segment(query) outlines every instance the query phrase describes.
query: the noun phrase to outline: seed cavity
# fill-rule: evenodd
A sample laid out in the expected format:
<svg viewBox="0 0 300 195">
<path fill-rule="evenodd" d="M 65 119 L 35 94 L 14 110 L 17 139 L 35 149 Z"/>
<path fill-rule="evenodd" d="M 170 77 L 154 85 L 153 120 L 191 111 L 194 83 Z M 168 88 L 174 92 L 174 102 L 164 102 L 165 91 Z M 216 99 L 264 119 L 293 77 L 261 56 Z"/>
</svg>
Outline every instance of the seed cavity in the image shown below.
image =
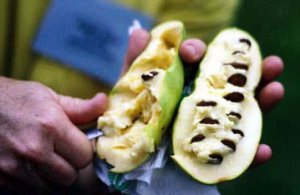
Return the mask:
<svg viewBox="0 0 300 195">
<path fill-rule="evenodd" d="M 232 102 L 242 102 L 244 99 L 244 95 L 238 92 L 232 92 L 234 93 L 230 93 L 225 96 L 224 95 L 224 99 L 225 99 Z"/>
<path fill-rule="evenodd" d="M 205 139 L 205 136 L 201 134 L 197 134 L 199 135 L 194 136 L 191 141 L 190 143 L 199 142 Z"/>
<path fill-rule="evenodd" d="M 244 137 L 244 134 L 241 130 L 237 129 L 232 129 L 232 131 L 234 134 L 238 134 L 242 137 Z"/>
<path fill-rule="evenodd" d="M 223 139 L 221 142 L 221 143 L 230 148 L 234 151 L 236 150 L 236 144 L 232 141 L 227 139 Z"/>
<path fill-rule="evenodd" d="M 244 55 L 245 53 L 245 52 L 237 50 L 238 51 L 235 51 L 231 54 L 234 55 L 240 54 Z"/>
<path fill-rule="evenodd" d="M 239 119 L 241 119 L 241 114 L 235 112 L 231 112 L 226 115 L 228 116 L 234 116 Z"/>
<path fill-rule="evenodd" d="M 219 121 L 208 117 L 203 119 L 200 121 L 200 123 L 205 124 L 219 124 Z"/>
<path fill-rule="evenodd" d="M 230 76 L 227 81 L 228 82 L 234 85 L 239 87 L 243 87 L 246 83 L 247 79 L 244 75 L 240 74 L 234 74 Z"/>
<path fill-rule="evenodd" d="M 243 63 L 235 62 L 231 62 L 233 63 L 223 63 L 223 65 L 229 65 L 235 68 L 236 69 L 248 70 L 248 68 L 247 64 Z"/>
<path fill-rule="evenodd" d="M 151 71 L 148 73 L 142 74 L 141 77 L 144 81 L 147 81 L 151 79 L 159 73 L 155 71 Z"/>
<path fill-rule="evenodd" d="M 217 102 L 211 101 L 202 101 L 198 103 L 197 106 L 201 106 L 205 107 L 209 106 L 213 106 L 213 107 L 217 105 Z"/>
<path fill-rule="evenodd" d="M 209 155 L 210 159 L 206 162 L 209 164 L 218 165 L 222 163 L 223 159 L 222 155 L 218 154 L 211 154 Z"/>
<path fill-rule="evenodd" d="M 250 40 L 245 38 L 242 38 L 238 40 L 242 43 L 246 43 L 249 47 L 250 50 L 251 46 L 251 41 Z"/>
<path fill-rule="evenodd" d="M 140 120 L 141 112 L 140 114 L 136 116 L 132 119 L 132 123 L 134 123 L 139 120 Z"/>
</svg>

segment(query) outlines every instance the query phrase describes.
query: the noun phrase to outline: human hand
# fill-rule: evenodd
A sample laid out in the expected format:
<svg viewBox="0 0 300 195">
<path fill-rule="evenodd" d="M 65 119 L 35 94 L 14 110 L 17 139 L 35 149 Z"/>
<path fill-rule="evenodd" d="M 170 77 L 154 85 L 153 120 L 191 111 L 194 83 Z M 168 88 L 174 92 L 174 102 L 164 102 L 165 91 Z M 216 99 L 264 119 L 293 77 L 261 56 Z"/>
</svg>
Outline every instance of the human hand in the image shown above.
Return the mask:
<svg viewBox="0 0 300 195">
<path fill-rule="evenodd" d="M 58 95 L 55 92 L 43 85 L 33 82 L 18 81 L 2 77 L 0 77 L 0 163 L 0 187 L 8 187 L 12 188 L 23 187 L 46 187 L 52 184 L 67 186 L 73 183 L 77 178 L 77 170 L 87 166 L 92 160 L 93 154 L 91 144 L 84 134 L 73 124 L 81 124 L 90 122 L 103 113 L 106 107 L 107 99 L 105 95 L 100 93 L 91 99 L 85 100 Z"/>
<path fill-rule="evenodd" d="M 263 69 L 262 74 L 262 79 L 257 91 L 257 99 L 263 112 L 266 112 L 270 110 L 283 98 L 284 94 L 284 89 L 283 85 L 279 82 L 274 81 L 276 77 L 282 73 L 283 69 L 283 63 L 281 59 L 277 56 L 269 56 L 264 59 L 262 65 Z M 146 47 L 150 39 L 150 36 L 148 32 L 142 29 L 138 29 L 132 32 L 129 42 L 128 49 L 123 68 L 123 73 L 128 69 L 130 65 L 133 61 Z M 182 43 L 179 52 L 185 66 L 193 66 L 198 65 L 200 60 L 203 56 L 205 52 L 206 47 L 204 43 L 200 40 L 196 39 L 188 39 Z M 252 164 L 255 165 L 261 164 L 267 161 L 272 157 L 272 151 L 269 145 L 264 144 L 260 144 L 257 150 L 256 155 Z"/>
</svg>

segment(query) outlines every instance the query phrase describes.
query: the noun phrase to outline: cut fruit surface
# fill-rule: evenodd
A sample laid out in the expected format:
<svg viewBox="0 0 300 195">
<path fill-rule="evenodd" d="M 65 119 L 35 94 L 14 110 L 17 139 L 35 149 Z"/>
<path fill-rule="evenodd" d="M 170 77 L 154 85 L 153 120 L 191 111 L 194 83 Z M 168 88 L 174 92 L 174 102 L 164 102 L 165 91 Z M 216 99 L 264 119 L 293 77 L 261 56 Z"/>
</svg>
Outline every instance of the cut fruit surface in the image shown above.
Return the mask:
<svg viewBox="0 0 300 195">
<path fill-rule="evenodd" d="M 255 40 L 248 33 L 235 28 L 223 30 L 213 41 L 209 46 L 206 54 L 200 65 L 199 74 L 195 81 L 195 88 L 193 92 L 181 102 L 178 114 L 173 129 L 173 134 L 172 138 L 174 155 L 172 157 L 187 173 L 197 180 L 208 184 L 212 184 L 232 179 L 244 172 L 251 163 L 255 155 L 261 135 L 262 121 L 261 111 L 254 97 L 254 91 L 260 80 L 261 74 L 261 57 L 259 48 Z"/>
<path fill-rule="evenodd" d="M 178 53 L 179 46 L 184 37 L 184 28 L 182 22 L 172 21 L 160 25 L 153 29 L 151 33 L 151 39 L 145 51 L 134 61 L 129 70 L 117 83 L 110 94 L 108 110 L 98 120 L 98 127 L 105 133 L 97 141 L 97 153 L 100 158 L 105 160 L 113 167 L 111 171 L 116 172 L 126 172 L 135 168 L 145 161 L 159 143 L 164 129 L 168 126 L 181 95 L 183 84 L 183 68 Z"/>
</svg>

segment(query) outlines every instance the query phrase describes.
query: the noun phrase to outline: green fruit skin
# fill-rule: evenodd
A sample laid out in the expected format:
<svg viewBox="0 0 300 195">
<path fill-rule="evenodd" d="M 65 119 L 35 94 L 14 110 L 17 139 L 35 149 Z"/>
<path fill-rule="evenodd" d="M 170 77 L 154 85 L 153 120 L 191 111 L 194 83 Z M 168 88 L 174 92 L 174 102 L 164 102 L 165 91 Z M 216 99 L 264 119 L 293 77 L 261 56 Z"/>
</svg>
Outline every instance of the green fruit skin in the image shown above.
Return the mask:
<svg viewBox="0 0 300 195">
<path fill-rule="evenodd" d="M 184 82 L 183 69 L 182 63 L 180 59 L 179 55 L 176 55 L 175 61 L 173 65 L 168 69 L 165 77 L 164 78 L 163 84 L 160 90 L 160 95 L 158 98 L 158 100 L 161 106 L 161 113 L 159 119 L 159 123 L 156 125 L 149 124 L 146 128 L 146 131 L 150 137 L 154 139 L 156 145 L 158 145 L 161 139 L 163 133 L 162 131 L 167 128 L 168 125 L 175 111 L 177 105 L 181 97 Z"/>
</svg>

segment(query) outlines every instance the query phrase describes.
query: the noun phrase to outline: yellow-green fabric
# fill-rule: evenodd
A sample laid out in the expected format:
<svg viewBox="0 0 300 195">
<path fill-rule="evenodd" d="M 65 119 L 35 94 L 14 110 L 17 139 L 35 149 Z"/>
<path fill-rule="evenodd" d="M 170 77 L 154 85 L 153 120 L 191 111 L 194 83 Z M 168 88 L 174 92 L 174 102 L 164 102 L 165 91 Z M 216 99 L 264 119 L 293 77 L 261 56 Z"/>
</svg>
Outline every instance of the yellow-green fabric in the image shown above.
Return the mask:
<svg viewBox="0 0 300 195">
<path fill-rule="evenodd" d="M 200 38 L 207 42 L 211 40 L 219 31 L 225 27 L 230 26 L 234 18 L 235 13 L 239 5 L 240 1 L 238 0 L 171 0 L 154 0 L 150 1 L 132 0 L 115 0 L 120 3 L 140 11 L 156 18 L 158 23 L 170 20 L 179 20 L 183 21 L 186 27 L 188 34 L 187 36 Z"/>
<path fill-rule="evenodd" d="M 10 0 L 4 0 L 0 1 L 0 73 L 4 74 L 4 69 L 6 50 L 6 44 L 7 30 L 7 26 L 8 6 L 8 1 Z"/>
<path fill-rule="evenodd" d="M 34 58 L 33 54 L 31 51 L 31 44 L 41 20 L 47 8 L 49 0 L 17 0 L 15 5 L 16 13 L 16 19 L 15 23 L 10 25 L 15 25 L 14 49 L 14 55 L 12 67 L 12 77 L 22 79 L 29 79 L 30 70 L 32 65 L 32 61 Z"/>
<path fill-rule="evenodd" d="M 30 48 L 32 41 L 35 36 L 40 23 L 44 15 L 50 0 L 0 0 L 0 29 L 5 29 L 0 31 L 0 71 L 3 76 L 3 67 L 8 65 L 1 59 L 5 59 L 5 50 L 9 49 L 13 49 L 13 58 L 11 66 L 11 77 L 19 79 L 37 81 L 45 84 L 53 89 L 58 93 L 85 98 L 90 97 L 100 91 L 108 92 L 109 88 L 98 81 L 92 79 L 82 73 L 57 63 L 44 57 L 33 54 Z M 227 26 L 232 22 L 233 16 L 240 0 L 155 0 L 151 1 L 135 0 L 114 0 L 119 3 L 140 11 L 156 18 L 158 23 L 163 21 L 172 20 L 180 20 L 184 22 L 187 27 L 187 31 L 189 36 L 197 37 L 209 41 L 218 31 Z M 5 48 L 6 32 L 6 27 L 12 27 L 9 25 L 14 25 L 14 48 Z M 14 23 L 7 24 L 8 9 L 15 9 L 16 14 Z M 7 1 L 14 1 L 14 3 L 9 3 L 15 7 L 7 7 Z"/>
<path fill-rule="evenodd" d="M 109 93 L 109 88 L 95 80 L 80 72 L 66 67 L 59 64 L 58 63 L 43 57 L 37 57 L 33 64 L 33 68 L 30 75 L 29 79 L 32 80 L 41 82 L 48 86 L 49 86 L 59 93 L 76 97 L 86 98 L 91 97 L 98 92 L 104 92 Z"/>
</svg>

